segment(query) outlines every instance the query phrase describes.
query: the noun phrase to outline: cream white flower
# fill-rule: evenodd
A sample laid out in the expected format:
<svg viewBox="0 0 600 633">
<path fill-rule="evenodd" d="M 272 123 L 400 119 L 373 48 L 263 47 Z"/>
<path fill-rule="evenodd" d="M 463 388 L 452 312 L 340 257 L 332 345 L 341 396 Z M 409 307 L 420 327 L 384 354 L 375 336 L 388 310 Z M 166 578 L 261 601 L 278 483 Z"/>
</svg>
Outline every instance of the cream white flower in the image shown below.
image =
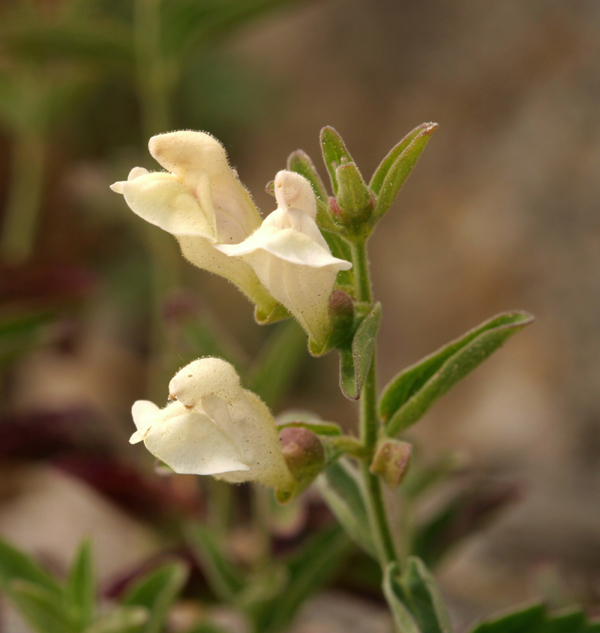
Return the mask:
<svg viewBox="0 0 600 633">
<path fill-rule="evenodd" d="M 275 192 L 278 208 L 268 216 L 252 235 L 239 244 L 219 245 L 215 248 L 233 257 L 238 257 L 249 264 L 273 297 L 289 310 L 310 336 L 312 350 L 323 349 L 331 333 L 331 323 L 329 315 L 329 297 L 333 289 L 338 272 L 352 268 L 352 263 L 333 256 L 315 221 L 317 208 L 315 195 L 309 182 L 298 174 L 288 171 L 280 171 L 275 178 Z"/>
<path fill-rule="evenodd" d="M 232 365 L 218 358 L 202 358 L 191 363 L 176 373 L 169 386 L 171 403 L 161 410 L 150 401 L 136 401 L 131 411 L 137 429 L 130 439 L 131 443 L 143 442 L 150 452 L 178 473 L 187 474 L 210 475 L 233 483 L 256 481 L 279 490 L 291 489 L 295 482 L 285 463 L 274 420 L 268 408 L 255 394 L 242 388 L 239 377 Z"/>
<path fill-rule="evenodd" d="M 251 267 L 243 261 L 231 259 L 215 248 L 216 244 L 234 244 L 243 241 L 260 226 L 261 218 L 250 196 L 229 165 L 225 149 L 215 138 L 203 132 L 177 131 L 152 137 L 149 142 L 150 153 L 167 172 L 150 172 L 138 166 L 129 173 L 128 180 L 115 183 L 111 187 L 115 192 L 123 194 L 128 205 L 140 217 L 174 235 L 178 240 L 184 256 L 193 264 L 230 280 L 257 305 L 257 313 L 264 318 L 274 310 L 276 303 L 259 281 Z"/>
</svg>

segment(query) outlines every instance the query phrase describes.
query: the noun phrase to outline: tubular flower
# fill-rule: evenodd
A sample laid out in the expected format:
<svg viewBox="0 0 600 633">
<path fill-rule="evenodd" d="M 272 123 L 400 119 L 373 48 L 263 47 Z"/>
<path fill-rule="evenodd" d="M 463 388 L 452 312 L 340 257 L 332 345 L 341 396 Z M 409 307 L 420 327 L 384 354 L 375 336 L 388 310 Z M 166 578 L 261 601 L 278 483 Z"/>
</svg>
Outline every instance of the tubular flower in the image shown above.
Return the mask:
<svg viewBox="0 0 600 633">
<path fill-rule="evenodd" d="M 133 419 L 137 429 L 130 439 L 130 443 L 143 442 L 150 452 L 178 473 L 186 474 L 211 475 L 232 483 L 255 481 L 280 490 L 290 489 L 295 483 L 286 465 L 278 437 L 275 421 L 266 405 L 253 393 L 242 388 L 239 377 L 232 365 L 218 358 L 204 358 L 192 362 L 177 373 L 171 381 L 169 387 L 171 403 L 161 410 L 150 401 L 135 401 L 132 410 Z"/>
<path fill-rule="evenodd" d="M 333 289 L 338 272 L 352 268 L 352 263 L 333 256 L 315 221 L 317 208 L 315 195 L 309 182 L 298 174 L 288 171 L 279 171 L 274 182 L 278 208 L 268 216 L 252 235 L 239 244 L 219 245 L 215 248 L 233 257 L 240 258 L 251 266 L 264 286 L 300 323 L 311 339 L 311 349 L 318 352 L 324 348 L 331 333 L 331 321 L 329 315 L 329 297 Z"/>
<path fill-rule="evenodd" d="M 140 217 L 174 235 L 177 239 L 184 255 L 192 264 L 222 276 L 234 283 L 257 307 L 257 315 L 264 320 L 275 308 L 276 302 L 262 285 L 250 266 L 244 262 L 232 260 L 214 247 L 218 244 L 234 244 L 243 241 L 260 226 L 261 218 L 250 196 L 229 165 L 225 150 L 219 142 L 207 133 L 190 131 L 179 131 L 153 136 L 149 142 L 149 152 L 167 172 L 152 172 L 138 166 L 129 173 L 128 180 L 115 183 L 111 186 L 112 190 L 123 195 L 130 208 Z"/>
</svg>

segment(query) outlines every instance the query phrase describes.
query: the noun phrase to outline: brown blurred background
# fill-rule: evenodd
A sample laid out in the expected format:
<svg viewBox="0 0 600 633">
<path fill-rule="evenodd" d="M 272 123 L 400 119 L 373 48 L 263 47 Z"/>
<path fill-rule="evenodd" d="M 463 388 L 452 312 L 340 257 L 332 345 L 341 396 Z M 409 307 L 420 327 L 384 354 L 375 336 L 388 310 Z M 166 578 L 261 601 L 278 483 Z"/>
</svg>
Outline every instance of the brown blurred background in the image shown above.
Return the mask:
<svg viewBox="0 0 600 633">
<path fill-rule="evenodd" d="M 600 231 L 600 4 L 592 1 L 559 1 L 335 0 L 257 3 L 259 9 L 237 18 L 214 18 L 219 2 L 156 2 L 3 0 L 0 33 L 0 199 L 4 208 L 3 265 L 0 293 L 5 318 L 52 316 L 40 335 L 9 356 L 3 366 L 1 435 L 0 534 L 63 565 L 83 533 L 94 533 L 102 576 L 108 580 L 159 549 L 156 535 L 138 519 L 106 499 L 110 467 L 76 459 L 87 450 L 145 468 L 145 485 L 156 485 L 148 455 L 127 445 L 132 400 L 147 396 L 163 403 L 172 370 L 192 358 L 182 338 L 183 325 L 196 318 L 230 334 L 229 347 L 252 360 L 267 333 L 253 323 L 251 305 L 223 280 L 194 269 L 178 257 L 170 237 L 144 225 L 107 186 L 136 165 L 157 169 L 145 148 L 148 135 L 170 129 L 203 129 L 220 138 L 264 214 L 275 208 L 264 187 L 294 149 L 303 148 L 320 168 L 319 129 L 326 124 L 337 128 L 367 178 L 390 147 L 424 120 L 440 124 L 416 169 L 370 243 L 375 290 L 384 307 L 380 367 L 382 385 L 400 369 L 499 311 L 525 308 L 537 321 L 440 402 L 412 434 L 426 463 L 451 450 L 460 453 L 464 478 L 519 483 L 521 498 L 446 558 L 438 572 L 458 622 L 539 595 L 560 605 L 580 600 L 592 608 L 600 602 Z M 337 391 L 337 359 L 334 352 L 324 359 L 305 359 L 284 406 L 311 408 L 352 428 L 356 408 Z M 193 503 L 194 480 L 163 482 L 182 505 Z M 36 220 L 17 227 L 7 239 L 11 208 L 30 208 Z M 160 38 L 161 59 L 151 41 Z"/>
</svg>

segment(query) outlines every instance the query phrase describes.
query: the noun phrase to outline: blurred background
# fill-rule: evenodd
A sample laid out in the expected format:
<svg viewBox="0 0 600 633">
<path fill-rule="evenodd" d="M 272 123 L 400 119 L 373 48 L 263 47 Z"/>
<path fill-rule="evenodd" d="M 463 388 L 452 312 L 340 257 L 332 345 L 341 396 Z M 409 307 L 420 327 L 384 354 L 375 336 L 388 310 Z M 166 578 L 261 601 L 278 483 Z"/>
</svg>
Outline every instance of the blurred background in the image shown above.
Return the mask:
<svg viewBox="0 0 600 633">
<path fill-rule="evenodd" d="M 203 515 L 203 483 L 189 477 L 159 478 L 143 448 L 129 446 L 131 402 L 144 397 L 163 404 L 172 372 L 201 354 L 219 353 L 250 365 L 272 329 L 254 325 L 251 306 L 231 285 L 184 262 L 172 237 L 136 217 L 108 187 L 136 165 L 158 169 L 146 150 L 150 135 L 174 129 L 204 129 L 219 138 L 264 215 L 275 207 L 264 188 L 294 149 L 303 148 L 320 168 L 319 131 L 325 124 L 337 128 L 367 178 L 388 150 L 416 125 L 429 120 L 440 124 L 420 162 L 370 243 L 375 292 L 384 305 L 380 367 L 381 386 L 398 371 L 497 312 L 525 308 L 537 321 L 436 406 L 412 435 L 422 463 L 452 462 L 453 476 L 422 504 L 423 517 L 470 491 L 454 529 L 470 534 L 446 554 L 436 569 L 459 627 L 480 615 L 541 595 L 557 607 L 579 601 L 594 612 L 600 605 L 600 162 L 600 4 L 589 0 L 504 2 L 424 0 L 0 0 L 0 44 L 0 535 L 62 570 L 83 534 L 93 535 L 101 579 L 108 587 L 162 551 L 172 517 Z M 337 389 L 337 358 L 334 352 L 323 359 L 299 358 L 294 384 L 274 409 L 307 408 L 353 429 L 355 408 Z M 297 631 L 336 631 L 347 612 L 346 593 L 333 593 L 335 605 L 319 603 L 297 624 Z M 373 630 L 383 608 L 367 590 L 356 591 L 351 603 Z"/>
</svg>

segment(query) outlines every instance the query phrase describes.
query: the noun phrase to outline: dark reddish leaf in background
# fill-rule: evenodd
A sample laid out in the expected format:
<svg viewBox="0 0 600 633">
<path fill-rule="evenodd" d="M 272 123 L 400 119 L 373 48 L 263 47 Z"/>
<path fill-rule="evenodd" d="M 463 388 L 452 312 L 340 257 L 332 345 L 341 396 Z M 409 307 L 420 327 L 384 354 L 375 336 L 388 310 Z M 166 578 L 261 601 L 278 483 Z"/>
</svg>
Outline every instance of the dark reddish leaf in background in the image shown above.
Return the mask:
<svg viewBox="0 0 600 633">
<path fill-rule="evenodd" d="M 73 409 L 57 412 L 3 413 L 0 417 L 0 460 L 34 460 L 47 459 L 62 453 L 78 450 L 90 450 L 93 445 L 99 450 L 97 434 L 94 429 L 101 428 L 98 419 L 89 409 Z"/>
<path fill-rule="evenodd" d="M 173 485 L 171 477 L 161 478 L 151 475 L 145 475 L 135 468 L 108 455 L 94 454 L 68 454 L 53 462 L 58 469 L 83 481 L 124 510 L 145 520 L 158 521 L 169 517 L 198 516 L 202 509 L 201 500 L 197 494 L 186 494 Z"/>
<path fill-rule="evenodd" d="M 15 267 L 0 264 L 0 304 L 17 301 L 27 301 L 56 304 L 69 300 L 83 299 L 92 292 L 96 284 L 96 278 L 91 271 L 82 267 L 35 264 Z"/>
</svg>

